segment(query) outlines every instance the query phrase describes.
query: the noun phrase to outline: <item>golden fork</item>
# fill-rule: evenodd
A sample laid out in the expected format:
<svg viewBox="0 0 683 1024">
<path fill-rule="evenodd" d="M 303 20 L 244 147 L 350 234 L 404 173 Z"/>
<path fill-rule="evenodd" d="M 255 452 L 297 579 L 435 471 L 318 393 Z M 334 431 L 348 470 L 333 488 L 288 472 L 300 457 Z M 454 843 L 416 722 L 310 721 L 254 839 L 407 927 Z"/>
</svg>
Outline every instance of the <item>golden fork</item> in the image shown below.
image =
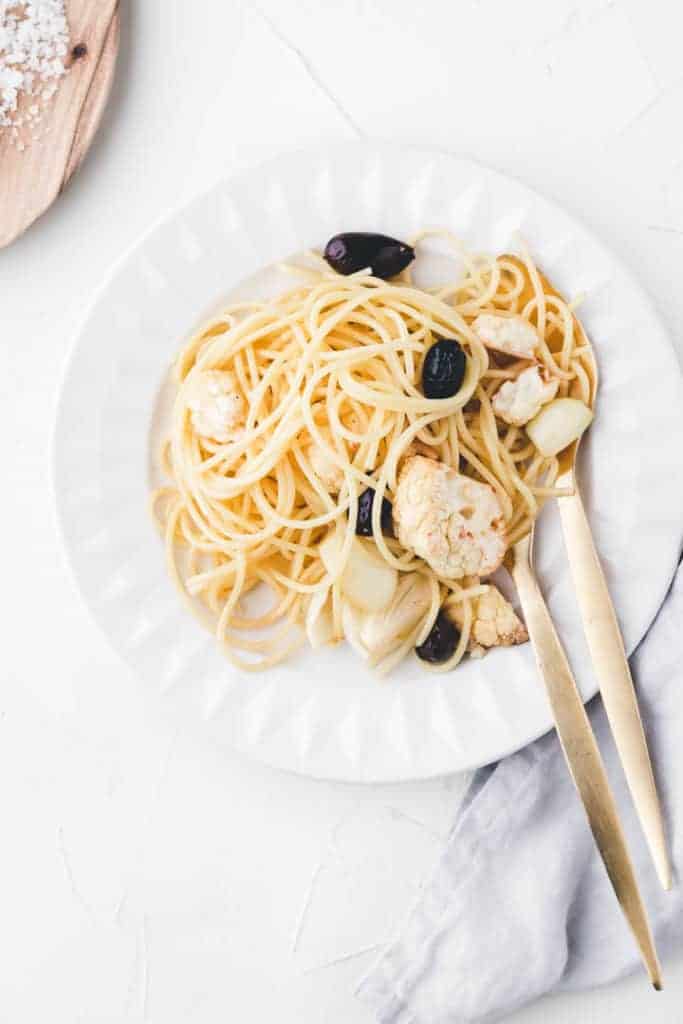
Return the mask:
<svg viewBox="0 0 683 1024">
<path fill-rule="evenodd" d="M 671 886 L 671 870 L 661 808 L 637 699 L 616 615 L 597 553 L 581 496 L 575 467 L 580 441 L 572 445 L 561 454 L 557 486 L 573 490 L 573 494 L 558 499 L 566 548 L 587 642 L 612 733 L 641 824 L 662 886 L 667 891 Z M 590 386 L 590 405 L 594 404 L 598 386 L 598 370 L 592 346 L 580 322 L 574 316 L 574 327 L 582 350 L 581 362 Z M 526 282 L 523 303 L 534 294 L 524 263 L 516 257 L 510 257 L 523 272 Z M 543 291 L 549 295 L 560 295 L 545 276 L 540 274 Z"/>
<path fill-rule="evenodd" d="M 517 590 L 540 673 L 545 684 L 558 734 L 570 772 L 582 800 L 589 824 L 618 901 L 635 938 L 653 986 L 658 990 L 662 987 L 661 971 L 649 924 L 604 766 L 584 705 L 538 584 L 533 568 L 533 531 L 512 548 L 511 571 Z"/>
<path fill-rule="evenodd" d="M 533 532 L 516 544 L 511 553 L 511 568 L 540 671 L 544 681 L 567 764 L 581 798 L 593 834 L 621 908 L 634 935 L 654 988 L 661 989 L 661 972 L 653 939 L 604 765 L 580 695 L 533 570 Z M 637 701 L 614 610 L 595 549 L 576 479 L 575 469 L 578 441 L 562 453 L 558 485 L 574 489 L 572 495 L 558 499 L 570 563 L 585 629 L 610 724 L 633 796 L 663 885 L 670 886 L 670 872 L 661 813 Z M 589 385 L 591 406 L 597 393 L 598 373 L 592 349 L 580 323 L 574 318 L 575 329 L 580 332 L 581 360 Z M 521 298 L 523 305 L 534 293 L 523 262 L 516 257 L 506 256 L 522 270 L 527 284 Z M 542 274 L 542 289 L 548 294 L 558 294 Z"/>
<path fill-rule="evenodd" d="M 665 890 L 671 889 L 671 870 L 660 803 L 635 690 L 616 615 L 593 539 L 583 503 L 576 472 L 577 442 L 563 456 L 558 486 L 572 488 L 573 493 L 558 499 L 562 525 L 572 576 L 590 653 L 611 729 L 624 771 L 661 884 Z M 592 349 L 583 329 L 578 325 L 587 352 L 584 361 L 591 384 L 591 402 L 597 392 L 598 372 Z"/>
</svg>

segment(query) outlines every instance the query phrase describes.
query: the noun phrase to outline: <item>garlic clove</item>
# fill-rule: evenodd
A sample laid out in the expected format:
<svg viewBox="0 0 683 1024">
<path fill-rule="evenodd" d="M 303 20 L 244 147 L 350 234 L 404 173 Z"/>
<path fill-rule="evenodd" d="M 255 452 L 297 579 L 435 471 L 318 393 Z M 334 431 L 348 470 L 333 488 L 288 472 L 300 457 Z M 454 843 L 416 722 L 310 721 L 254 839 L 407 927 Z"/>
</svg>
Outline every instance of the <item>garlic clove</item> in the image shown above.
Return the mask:
<svg viewBox="0 0 683 1024">
<path fill-rule="evenodd" d="M 593 420 L 593 411 L 582 402 L 572 398 L 559 398 L 544 406 L 541 410 L 526 426 L 526 432 L 542 455 L 549 457 L 557 455 L 580 437 Z"/>
<path fill-rule="evenodd" d="M 354 650 L 365 660 L 369 658 L 369 653 L 361 641 L 360 636 L 363 620 L 363 613 L 349 602 L 344 600 L 342 603 L 342 626 L 345 638 Z"/>
<path fill-rule="evenodd" d="M 364 612 L 377 612 L 387 607 L 393 598 L 398 582 L 398 572 L 383 559 L 371 542 L 364 542 L 354 536 L 347 560 L 340 577 L 341 590 L 346 598 Z M 320 553 L 323 563 L 330 574 L 336 576 L 339 570 L 339 557 L 343 541 L 342 533 L 336 532 L 331 533 L 321 542 Z"/>
<path fill-rule="evenodd" d="M 314 650 L 334 642 L 334 626 L 330 598 L 330 588 L 327 589 L 314 593 L 309 604 L 306 615 L 305 624 L 306 635 L 311 646 Z"/>
<path fill-rule="evenodd" d="M 428 580 L 421 573 L 410 573 L 402 575 L 391 603 L 382 611 L 364 616 L 360 633 L 360 641 L 373 657 L 383 657 L 404 640 L 409 633 L 413 630 L 428 611 L 431 603 L 431 590 Z"/>
</svg>

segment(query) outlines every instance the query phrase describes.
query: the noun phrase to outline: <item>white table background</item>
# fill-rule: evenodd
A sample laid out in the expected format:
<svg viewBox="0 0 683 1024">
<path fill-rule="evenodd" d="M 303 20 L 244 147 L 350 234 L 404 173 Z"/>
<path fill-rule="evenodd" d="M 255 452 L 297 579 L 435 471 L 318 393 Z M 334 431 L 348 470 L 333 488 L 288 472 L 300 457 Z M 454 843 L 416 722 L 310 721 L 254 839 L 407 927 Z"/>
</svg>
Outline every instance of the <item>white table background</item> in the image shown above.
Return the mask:
<svg viewBox="0 0 683 1024">
<path fill-rule="evenodd" d="M 589 224 L 634 270 L 655 301 L 682 353 L 683 173 L 681 7 L 666 0 L 514 0 L 346 0 L 262 0 L 261 5 L 203 0 L 131 0 L 122 4 L 122 46 L 113 97 L 91 156 L 65 195 L 23 239 L 0 254 L 0 390 L 3 553 L 0 568 L 3 619 L 0 660 L 0 1020 L 8 1024 L 153 1022 L 159 1024 L 276 1021 L 280 1024 L 371 1024 L 371 1016 L 352 994 L 376 947 L 396 929 L 438 856 L 466 779 L 366 788 L 318 783 L 279 774 L 209 746 L 201 731 L 168 719 L 163 704 L 146 697 L 91 625 L 68 577 L 57 543 L 48 477 L 48 449 L 57 387 L 68 343 L 83 308 L 108 267 L 150 224 L 223 175 L 290 147 L 357 136 L 428 144 L 476 158 L 533 185 Z M 667 989 L 656 997 L 641 976 L 596 993 L 545 1001 L 508 1019 L 521 1023 L 679 1021 L 683 996 L 683 957 L 666 962 Z M 643 351 L 643 386 L 647 386 L 647 352 Z"/>
</svg>

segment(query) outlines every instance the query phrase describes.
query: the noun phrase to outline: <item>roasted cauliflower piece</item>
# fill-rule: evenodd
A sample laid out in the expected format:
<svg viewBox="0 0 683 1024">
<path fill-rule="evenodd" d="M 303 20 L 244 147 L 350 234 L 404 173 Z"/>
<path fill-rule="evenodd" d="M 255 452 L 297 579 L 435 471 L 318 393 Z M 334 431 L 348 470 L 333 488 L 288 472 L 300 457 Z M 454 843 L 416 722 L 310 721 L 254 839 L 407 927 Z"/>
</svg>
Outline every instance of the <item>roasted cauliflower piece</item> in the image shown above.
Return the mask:
<svg viewBox="0 0 683 1024">
<path fill-rule="evenodd" d="M 399 542 L 406 548 L 425 560 L 436 573 L 448 579 L 459 579 L 465 576 L 488 576 L 501 564 L 506 550 L 506 538 L 502 507 L 494 490 L 489 486 L 465 476 L 443 463 L 417 455 L 406 459 L 401 470 L 393 506 L 393 516 Z"/>
<path fill-rule="evenodd" d="M 199 372 L 190 380 L 190 392 L 188 402 L 192 426 L 199 436 L 221 443 L 237 440 L 241 436 L 246 417 L 246 403 L 234 374 L 228 371 L 211 370 Z"/>
<path fill-rule="evenodd" d="M 492 398 L 493 412 L 502 420 L 513 426 L 522 426 L 535 417 L 543 405 L 555 398 L 559 385 L 557 380 L 545 381 L 538 366 L 532 366 L 525 370 L 514 380 L 504 382 Z"/>
<path fill-rule="evenodd" d="M 476 317 L 471 326 L 486 347 L 496 350 L 506 355 L 513 356 L 523 359 L 533 359 L 539 344 L 539 336 L 534 326 L 521 315 L 505 316 L 488 313 L 482 313 Z"/>
<path fill-rule="evenodd" d="M 512 606 L 504 597 L 495 585 L 491 584 L 483 595 L 473 600 L 473 619 L 468 644 L 468 650 L 476 655 L 483 653 L 481 649 L 486 649 L 499 646 L 510 646 L 525 643 L 529 638 L 526 628 L 515 612 Z M 453 603 L 448 608 L 449 615 L 458 628 L 462 628 L 464 620 L 462 603 Z"/>
</svg>

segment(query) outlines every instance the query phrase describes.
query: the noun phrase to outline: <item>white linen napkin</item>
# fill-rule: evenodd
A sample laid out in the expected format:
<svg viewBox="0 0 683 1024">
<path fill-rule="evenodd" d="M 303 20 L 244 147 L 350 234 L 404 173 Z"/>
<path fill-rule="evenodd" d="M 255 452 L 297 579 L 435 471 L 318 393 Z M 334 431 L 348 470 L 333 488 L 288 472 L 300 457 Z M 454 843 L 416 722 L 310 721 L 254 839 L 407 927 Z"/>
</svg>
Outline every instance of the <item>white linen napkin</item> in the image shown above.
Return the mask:
<svg viewBox="0 0 683 1024">
<path fill-rule="evenodd" d="M 550 990 L 577 990 L 605 984 L 630 971 L 640 963 L 636 946 L 619 908 L 591 836 L 554 732 L 517 754 L 477 774 L 453 828 L 436 874 L 424 890 L 400 938 L 385 951 L 360 986 L 358 995 L 374 1009 L 380 1024 L 459 1024 L 496 1021 Z M 683 569 L 681 565 L 660 613 L 631 661 L 666 818 L 675 874 L 681 870 L 683 853 Z M 683 898 L 676 876 L 672 893 L 664 893 L 660 887 L 625 784 L 601 701 L 597 697 L 590 706 L 591 720 L 610 775 L 660 954 L 683 936 Z"/>
</svg>

